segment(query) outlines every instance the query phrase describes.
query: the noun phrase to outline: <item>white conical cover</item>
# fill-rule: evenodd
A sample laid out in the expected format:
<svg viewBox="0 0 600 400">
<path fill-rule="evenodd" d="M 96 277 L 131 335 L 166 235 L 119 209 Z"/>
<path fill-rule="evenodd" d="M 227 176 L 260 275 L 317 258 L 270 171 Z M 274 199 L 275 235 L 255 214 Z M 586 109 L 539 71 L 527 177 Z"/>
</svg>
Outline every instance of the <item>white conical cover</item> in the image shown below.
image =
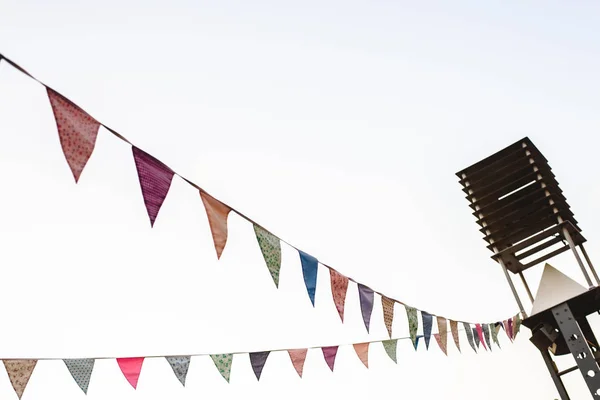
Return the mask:
<svg viewBox="0 0 600 400">
<path fill-rule="evenodd" d="M 587 291 L 584 287 L 559 271 L 550 265 L 546 263 L 537 293 L 532 307 L 531 315 L 547 310 Z"/>
</svg>

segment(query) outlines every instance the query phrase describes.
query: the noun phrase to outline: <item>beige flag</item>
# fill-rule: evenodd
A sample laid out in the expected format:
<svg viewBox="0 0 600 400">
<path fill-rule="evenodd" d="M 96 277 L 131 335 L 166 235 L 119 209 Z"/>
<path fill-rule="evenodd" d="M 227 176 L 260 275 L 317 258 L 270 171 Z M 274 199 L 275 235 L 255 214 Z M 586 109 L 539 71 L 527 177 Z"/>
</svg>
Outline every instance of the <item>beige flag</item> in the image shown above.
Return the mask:
<svg viewBox="0 0 600 400">
<path fill-rule="evenodd" d="M 394 307 L 395 301 L 387 297 L 382 295 L 381 297 L 382 301 L 382 305 L 384 322 L 390 338 L 392 337 L 392 326 L 394 315 Z"/>
<path fill-rule="evenodd" d="M 368 358 L 369 342 L 365 342 L 367 343 L 363 343 L 353 344 L 355 351 L 359 358 L 365 366 L 367 369 L 368 367 Z"/>
<path fill-rule="evenodd" d="M 228 232 L 227 229 L 227 221 L 229 213 L 232 210 L 227 206 L 203 191 L 199 192 L 205 207 L 214 243 L 218 258 L 220 258 L 226 244 Z"/>
<path fill-rule="evenodd" d="M 460 353 L 460 347 L 457 321 L 450 320 L 449 319 L 452 336 L 454 340 L 456 346 Z"/>
<path fill-rule="evenodd" d="M 447 322 L 445 318 L 443 317 L 438 316 L 437 318 L 437 322 L 439 335 L 439 343 L 440 347 L 445 354 L 447 355 Z"/>
<path fill-rule="evenodd" d="M 11 383 L 19 399 L 21 398 L 38 360 L 3 360 L 7 372 Z"/>
</svg>

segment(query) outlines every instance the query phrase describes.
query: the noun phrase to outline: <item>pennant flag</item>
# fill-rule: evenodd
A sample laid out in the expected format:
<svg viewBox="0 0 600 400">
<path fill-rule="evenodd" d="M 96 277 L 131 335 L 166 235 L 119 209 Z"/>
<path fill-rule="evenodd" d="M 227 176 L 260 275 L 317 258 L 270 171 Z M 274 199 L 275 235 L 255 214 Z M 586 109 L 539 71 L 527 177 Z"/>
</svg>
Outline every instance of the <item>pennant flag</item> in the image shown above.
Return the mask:
<svg viewBox="0 0 600 400">
<path fill-rule="evenodd" d="M 415 350 L 418 346 L 419 342 L 419 340 L 425 336 L 422 335 L 417 335 L 416 340 L 416 345 Z"/>
<path fill-rule="evenodd" d="M 295 369 L 299 376 L 302 378 L 303 372 L 303 368 L 307 353 L 307 349 L 297 349 L 293 350 L 288 350 L 288 353 Z"/>
<path fill-rule="evenodd" d="M 475 329 L 474 334 L 476 334 L 476 342 L 482 344 L 485 350 L 487 350 L 486 344 L 484 340 L 482 328 L 481 324 L 477 323 L 476 325 L 475 323 Z"/>
<path fill-rule="evenodd" d="M 369 332 L 371 315 L 372 314 L 374 297 L 374 291 L 368 287 L 362 284 L 358 283 L 357 285 L 359 294 L 361 310 L 363 319 L 367 332 Z"/>
<path fill-rule="evenodd" d="M 423 322 L 423 328 L 424 336 L 426 347 L 428 350 L 432 329 L 432 315 L 424 311 L 421 311 L 422 318 Z"/>
<path fill-rule="evenodd" d="M 133 155 L 137 170 L 143 197 L 147 212 L 152 226 L 153 226 L 159 211 L 168 193 L 174 174 L 172 170 L 160 161 L 143 151 L 132 145 Z"/>
<path fill-rule="evenodd" d="M 332 295 L 335 305 L 342 322 L 344 321 L 344 314 L 345 300 L 349 281 L 348 278 L 331 268 L 330 269 L 330 275 Z"/>
<path fill-rule="evenodd" d="M 475 343 L 478 349 L 479 349 L 481 342 L 476 328 L 472 328 L 472 334 L 474 338 Z"/>
<path fill-rule="evenodd" d="M 382 295 L 381 297 L 382 301 L 382 305 L 384 322 L 390 338 L 391 338 L 392 334 L 392 328 L 394 313 L 394 307 L 395 301 L 387 297 Z"/>
<path fill-rule="evenodd" d="M 407 306 L 405 305 L 409 327 L 410 337 L 413 343 L 415 350 L 417 349 L 417 342 L 416 335 L 418 328 L 418 321 L 417 310 L 413 307 Z"/>
<path fill-rule="evenodd" d="M 516 337 L 520 330 L 522 320 L 521 319 L 520 313 L 517 313 L 513 318 L 513 338 L 516 339 Z"/>
<path fill-rule="evenodd" d="M 231 367 L 232 369 L 233 354 L 215 354 L 210 356 L 223 378 L 228 382 L 230 381 Z"/>
<path fill-rule="evenodd" d="M 332 372 L 334 369 L 334 365 L 338 349 L 338 346 L 331 346 L 327 347 L 322 347 L 322 351 L 326 362 Z"/>
<path fill-rule="evenodd" d="M 185 356 L 181 357 L 165 357 L 168 362 L 173 370 L 174 373 L 179 381 L 180 381 L 184 387 L 185 385 L 186 378 L 191 360 L 191 356 Z"/>
<path fill-rule="evenodd" d="M 257 379 L 259 381 L 263 368 L 270 353 L 270 351 L 264 351 L 260 352 L 249 353 L 252 368 Z"/>
<path fill-rule="evenodd" d="M 136 357 L 134 358 L 117 358 L 118 364 L 123 374 L 132 387 L 135 389 L 137 388 L 138 381 L 143 363 L 144 359 L 143 357 Z"/>
<path fill-rule="evenodd" d="M 459 351 L 460 352 L 461 352 L 459 340 L 459 335 L 458 330 L 457 321 L 450 320 L 450 326 L 453 339 L 456 346 Z"/>
<path fill-rule="evenodd" d="M 98 134 L 100 123 L 76 105 L 58 93 L 47 87 L 47 91 L 57 126 L 60 141 L 62 149 L 76 182 L 78 181 L 82 172 L 93 152 Z"/>
<path fill-rule="evenodd" d="M 512 342 L 514 338 L 513 335 L 513 323 L 512 318 L 507 320 L 506 331 L 506 332 Z"/>
<path fill-rule="evenodd" d="M 207 215 L 218 259 L 220 258 L 226 244 L 228 232 L 227 227 L 227 221 L 231 208 L 211 196 L 204 191 L 200 191 L 200 195 L 206 210 Z"/>
<path fill-rule="evenodd" d="M 4 365 L 9 377 L 11 383 L 19 399 L 21 398 L 38 360 L 3 360 Z"/>
<path fill-rule="evenodd" d="M 91 376 L 95 362 L 95 359 L 63 359 L 65 364 L 75 381 L 84 393 L 87 394 L 88 389 Z"/>
<path fill-rule="evenodd" d="M 447 343 L 443 343 L 441 337 L 439 333 L 435 333 L 434 336 L 438 345 L 444 354 L 447 355 Z"/>
<path fill-rule="evenodd" d="M 357 355 L 366 368 L 368 368 L 368 358 L 369 342 L 364 343 L 354 344 L 353 345 L 353 346 Z"/>
<path fill-rule="evenodd" d="M 468 323 L 464 322 L 463 325 L 465 329 L 465 332 L 467 336 L 468 341 L 470 345 L 475 352 L 477 352 L 474 341 L 474 337 L 473 332 L 471 327 Z"/>
<path fill-rule="evenodd" d="M 317 279 L 318 264 L 318 260 L 312 256 L 300 250 L 298 250 L 300 256 L 305 284 L 310 299 L 314 308 L 315 302 L 315 298 Z"/>
<path fill-rule="evenodd" d="M 386 340 L 382 341 L 383 347 L 387 354 L 394 363 L 397 363 L 397 343 L 398 339 L 393 339 L 391 340 Z"/>
<path fill-rule="evenodd" d="M 485 339 L 485 342 L 483 343 L 487 344 L 487 347 L 491 352 L 492 350 L 490 339 L 490 335 L 489 324 L 484 324 L 481 326 L 483 333 L 483 335 Z"/>
<path fill-rule="evenodd" d="M 278 288 L 279 280 L 279 276 L 281 265 L 281 248 L 280 239 L 254 223 L 253 226 L 257 240 L 268 269 L 275 284 Z"/>
<path fill-rule="evenodd" d="M 491 328 L 492 338 L 493 342 L 500 348 L 500 344 L 498 338 L 498 334 L 501 328 L 501 322 L 496 322 L 495 324 L 491 324 Z"/>
<path fill-rule="evenodd" d="M 436 338 L 436 342 L 437 341 L 439 346 L 443 352 L 447 355 L 447 322 L 445 318 L 443 317 L 439 317 L 438 315 L 437 319 L 438 331 L 439 332 Z"/>
</svg>

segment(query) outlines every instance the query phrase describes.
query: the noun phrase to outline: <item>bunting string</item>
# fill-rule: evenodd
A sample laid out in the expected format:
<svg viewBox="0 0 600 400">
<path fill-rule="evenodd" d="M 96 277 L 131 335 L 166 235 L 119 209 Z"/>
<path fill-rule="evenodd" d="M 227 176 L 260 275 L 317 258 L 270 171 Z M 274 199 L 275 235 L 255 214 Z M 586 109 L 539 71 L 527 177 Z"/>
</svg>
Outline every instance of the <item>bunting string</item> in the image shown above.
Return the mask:
<svg viewBox="0 0 600 400">
<path fill-rule="evenodd" d="M 132 147 L 133 157 L 138 174 L 141 191 L 152 228 L 168 193 L 173 177 L 177 176 L 198 190 L 207 214 L 217 256 L 219 260 L 227 243 L 227 221 L 231 210 L 253 225 L 258 243 L 275 286 L 279 287 L 279 274 L 281 266 L 281 241 L 299 253 L 306 288 L 311 304 L 315 306 L 318 266 L 320 265 L 330 270 L 334 303 L 342 321 L 344 320 L 344 304 L 349 280 L 358 286 L 361 305 L 361 311 L 366 329 L 369 333 L 371 315 L 375 293 L 382 297 L 385 322 L 390 338 L 394 304 L 398 303 L 406 307 L 410 318 L 415 308 L 342 274 L 337 270 L 276 235 L 254 220 L 238 210 L 217 199 L 197 184 L 175 171 L 157 158 L 142 150 L 120 133 L 94 118 L 70 100 L 31 74 L 12 60 L 0 54 L 0 65 L 2 60 L 45 87 L 56 121 L 61 146 L 76 183 L 78 182 L 87 162 L 92 155 L 100 126 Z M 513 318 L 508 319 L 510 326 L 507 331 L 511 335 L 520 325 L 520 315 L 513 328 Z M 419 322 L 411 319 L 411 335 L 415 348 L 418 339 L 412 332 Z M 439 315 L 420 310 L 426 314 L 425 323 L 430 324 L 430 318 Z M 429 329 L 425 338 L 428 347 L 431 333 Z M 470 322 L 447 319 L 449 321 L 455 321 L 465 324 L 476 324 Z M 478 334 L 475 339 L 481 339 Z"/>
</svg>

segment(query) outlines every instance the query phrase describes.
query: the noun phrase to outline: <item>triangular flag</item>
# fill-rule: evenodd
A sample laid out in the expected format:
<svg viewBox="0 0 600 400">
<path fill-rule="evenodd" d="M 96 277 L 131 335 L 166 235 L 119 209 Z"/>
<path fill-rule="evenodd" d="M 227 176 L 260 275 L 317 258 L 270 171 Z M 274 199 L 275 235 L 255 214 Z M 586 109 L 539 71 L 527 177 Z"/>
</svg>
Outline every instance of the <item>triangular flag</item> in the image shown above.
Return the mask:
<svg viewBox="0 0 600 400">
<path fill-rule="evenodd" d="M 426 347 L 428 349 L 429 346 L 432 329 L 432 315 L 424 311 L 421 311 L 423 323 L 423 330 Z"/>
<path fill-rule="evenodd" d="M 173 370 L 178 380 L 185 386 L 186 377 L 187 375 L 191 359 L 191 356 L 184 356 L 180 357 L 165 357 L 168 362 Z"/>
<path fill-rule="evenodd" d="M 504 320 L 501 326 L 504 329 L 506 334 L 508 338 L 512 341 L 512 324 L 509 329 L 509 320 Z"/>
<path fill-rule="evenodd" d="M 353 345 L 353 346 L 357 355 L 366 368 L 368 368 L 368 358 L 369 342 L 364 343 L 354 344 Z"/>
<path fill-rule="evenodd" d="M 387 354 L 394 363 L 397 363 L 397 343 L 398 339 L 393 339 L 391 340 L 386 340 L 382 341 L 382 344 Z"/>
<path fill-rule="evenodd" d="M 168 193 L 174 174 L 170 168 L 152 156 L 132 145 L 132 150 L 144 201 L 151 224 L 153 226 L 160 209 Z"/>
<path fill-rule="evenodd" d="M 303 372 L 303 368 L 307 353 L 307 349 L 296 349 L 292 350 L 288 350 L 288 353 L 295 369 L 299 376 L 302 378 Z"/>
<path fill-rule="evenodd" d="M 512 318 L 507 320 L 506 331 L 511 341 L 513 341 L 514 337 L 513 336 L 513 323 Z"/>
<path fill-rule="evenodd" d="M 65 364 L 75 381 L 84 393 L 87 394 L 88 389 L 91 376 L 95 362 L 95 359 L 64 359 Z"/>
<path fill-rule="evenodd" d="M 124 376 L 134 389 L 138 388 L 137 387 L 138 381 L 143 363 L 145 357 L 137 357 L 133 358 L 117 358 L 118 364 Z"/>
<path fill-rule="evenodd" d="M 390 338 L 391 338 L 392 334 L 392 327 L 394 315 L 394 307 L 395 301 L 387 297 L 382 295 L 381 297 L 382 301 L 382 305 L 384 322 Z"/>
<path fill-rule="evenodd" d="M 16 360 L 3 360 L 7 372 L 11 383 L 19 399 L 21 398 L 38 360 Z"/>
<path fill-rule="evenodd" d="M 460 346 L 458 329 L 458 325 L 457 321 L 449 320 L 450 322 L 450 326 L 453 339 L 456 346 L 459 351 L 460 353 L 461 351 Z"/>
<path fill-rule="evenodd" d="M 59 137 L 62 149 L 76 182 L 78 181 L 82 172 L 93 152 L 98 134 L 100 123 L 80 108 L 65 97 L 49 88 L 46 88 L 56 121 Z"/>
<path fill-rule="evenodd" d="M 206 210 L 207 215 L 218 259 L 220 258 L 226 244 L 228 234 L 227 225 L 227 221 L 231 208 L 221 202 L 203 191 L 200 191 L 200 195 Z"/>
<path fill-rule="evenodd" d="M 264 351 L 260 352 L 249 353 L 252 368 L 257 379 L 259 381 L 263 368 L 270 353 L 270 351 Z"/>
<path fill-rule="evenodd" d="M 499 322 L 494 323 L 496 324 L 491 324 L 491 327 L 490 327 L 492 335 L 492 339 L 495 344 L 500 348 L 500 344 L 498 338 L 498 334 L 501 328 L 501 325 L 503 325 Z"/>
<path fill-rule="evenodd" d="M 445 318 L 443 317 L 438 316 L 437 319 L 438 333 L 439 331 L 438 336 L 436 339 L 438 342 L 438 344 L 444 353 L 445 354 L 447 355 L 447 322 Z"/>
<path fill-rule="evenodd" d="M 233 357 L 233 354 L 215 354 L 210 356 L 223 378 L 229 383 L 230 379 Z"/>
<path fill-rule="evenodd" d="M 447 355 L 447 343 L 442 343 L 442 341 L 441 337 L 439 333 L 435 333 L 434 336 L 438 345 L 444 354 Z"/>
<path fill-rule="evenodd" d="M 305 285 L 310 299 L 314 308 L 315 302 L 316 286 L 317 282 L 318 260 L 312 256 L 300 250 L 298 250 L 300 257 Z"/>
<path fill-rule="evenodd" d="M 473 332 L 471 327 L 468 323 L 464 322 L 463 324 L 468 341 L 470 345 L 475 352 L 477 352 L 474 341 L 474 337 Z"/>
<path fill-rule="evenodd" d="M 277 288 L 278 287 L 281 264 L 281 248 L 280 239 L 259 226 L 255 224 L 253 226 L 259 246 L 268 269 Z"/>
<path fill-rule="evenodd" d="M 482 324 L 481 326 L 483 333 L 483 334 L 485 341 L 484 343 L 487 344 L 487 347 L 491 352 L 492 350 L 490 338 L 490 334 L 489 325 L 487 324 Z"/>
<path fill-rule="evenodd" d="M 481 343 L 486 351 L 488 349 L 484 340 L 482 327 L 481 324 L 477 323 L 476 325 L 475 323 L 475 328 L 474 335 L 475 333 L 477 337 L 476 341 Z"/>
<path fill-rule="evenodd" d="M 372 314 L 374 298 L 374 291 L 368 287 L 362 284 L 358 283 L 357 285 L 359 294 L 361 310 L 363 321 L 365 325 L 367 332 L 369 332 L 371 315 Z"/>
<path fill-rule="evenodd" d="M 420 339 L 424 337 L 423 335 L 417 335 L 416 340 L 416 344 L 415 349 L 417 349 L 419 342 Z"/>
<path fill-rule="evenodd" d="M 517 339 L 516 338 L 516 337 L 520 330 L 522 320 L 521 319 L 520 312 L 513 317 L 513 338 Z"/>
<path fill-rule="evenodd" d="M 417 349 L 417 341 L 416 336 L 418 328 L 418 319 L 417 310 L 413 307 L 407 306 L 405 305 L 409 327 L 410 337 L 413 343 L 415 350 Z"/>
<path fill-rule="evenodd" d="M 478 334 L 477 330 L 474 326 L 472 329 L 472 334 L 474 338 L 474 342 L 475 342 L 477 348 L 479 349 L 481 342 L 481 341 Z"/>
<path fill-rule="evenodd" d="M 336 357 L 338 349 L 338 346 L 330 346 L 328 347 L 322 347 L 322 350 L 325 360 L 331 371 L 333 371 Z"/>
<path fill-rule="evenodd" d="M 330 275 L 332 295 L 335 305 L 342 322 L 344 321 L 344 314 L 345 300 L 349 281 L 347 277 L 343 275 L 331 268 L 330 269 Z"/>
</svg>

